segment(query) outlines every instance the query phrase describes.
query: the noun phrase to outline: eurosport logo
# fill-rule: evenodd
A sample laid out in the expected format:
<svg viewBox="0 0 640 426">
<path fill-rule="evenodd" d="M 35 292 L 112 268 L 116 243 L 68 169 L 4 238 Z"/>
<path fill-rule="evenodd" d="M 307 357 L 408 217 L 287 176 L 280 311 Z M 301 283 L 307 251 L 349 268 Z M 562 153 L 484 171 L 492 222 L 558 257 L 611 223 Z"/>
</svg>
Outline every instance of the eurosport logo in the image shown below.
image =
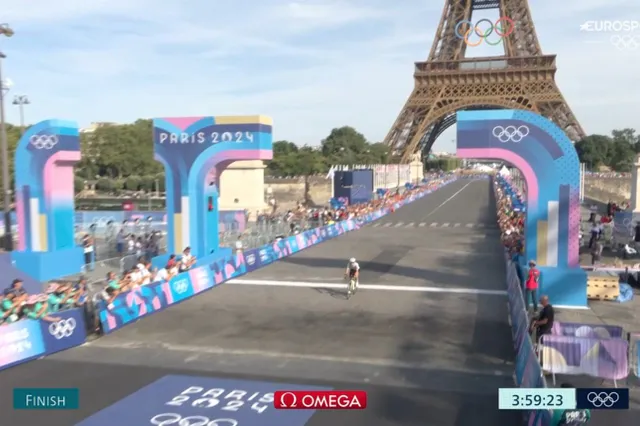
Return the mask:
<svg viewBox="0 0 640 426">
<path fill-rule="evenodd" d="M 34 135 L 30 137 L 30 144 L 34 146 L 38 150 L 42 149 L 49 150 L 53 148 L 59 141 L 57 136 L 53 135 Z"/>
<path fill-rule="evenodd" d="M 189 284 L 188 283 L 186 279 L 181 279 L 183 280 L 178 280 L 173 283 L 173 288 L 176 293 L 180 295 L 185 293 L 188 289 Z"/>
<path fill-rule="evenodd" d="M 526 126 L 514 126 L 510 125 L 505 127 L 499 126 L 494 127 L 492 133 L 494 137 L 498 139 L 501 143 L 505 143 L 510 142 L 518 143 L 528 136 L 530 132 L 529 128 Z"/>
<path fill-rule="evenodd" d="M 620 399 L 620 395 L 615 391 L 609 392 L 590 392 L 587 396 L 587 401 L 593 405 L 593 407 L 600 408 L 602 407 L 609 408 L 613 407 Z"/>
<path fill-rule="evenodd" d="M 75 318 L 69 318 L 54 322 L 49 325 L 48 331 L 55 339 L 59 340 L 68 337 L 72 336 L 75 329 L 77 325 Z"/>
<path fill-rule="evenodd" d="M 474 24 L 469 20 L 463 20 L 457 23 L 454 30 L 456 37 L 463 40 L 467 46 L 475 47 L 480 45 L 483 41 L 490 46 L 494 46 L 500 44 L 504 38 L 512 34 L 515 28 L 515 22 L 510 18 L 505 16 L 498 19 L 495 23 L 488 19 L 482 19 Z M 474 43 L 471 39 L 474 34 L 479 38 Z"/>
<path fill-rule="evenodd" d="M 580 31 L 587 32 L 632 32 L 640 30 L 640 21 L 624 20 L 599 20 L 601 21 L 591 20 L 580 25 Z"/>
</svg>

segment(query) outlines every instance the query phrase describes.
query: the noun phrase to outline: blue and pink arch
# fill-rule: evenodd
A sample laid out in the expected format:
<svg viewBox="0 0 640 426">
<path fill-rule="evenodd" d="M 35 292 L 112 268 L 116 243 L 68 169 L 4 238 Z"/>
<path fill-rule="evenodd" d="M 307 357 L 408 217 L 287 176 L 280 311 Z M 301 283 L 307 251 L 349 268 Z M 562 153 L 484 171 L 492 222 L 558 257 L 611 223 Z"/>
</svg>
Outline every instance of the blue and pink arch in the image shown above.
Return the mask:
<svg viewBox="0 0 640 426">
<path fill-rule="evenodd" d="M 219 240 L 218 231 L 218 214 L 219 177 L 223 170 L 234 161 L 251 160 L 272 160 L 272 118 L 259 116 L 234 116 L 159 118 L 153 120 L 155 159 L 162 163 L 165 169 L 167 200 L 167 240 L 169 253 L 180 253 L 186 247 L 191 247 L 193 253 L 200 258 L 214 254 L 218 249 Z M 154 262 L 163 263 L 164 257 Z"/>
<path fill-rule="evenodd" d="M 538 114 L 521 110 L 484 110 L 480 111 L 462 111 L 457 113 L 457 156 L 461 158 L 502 160 L 518 168 L 524 176 L 527 186 L 527 215 L 525 227 L 525 259 L 535 259 L 542 273 L 541 291 L 549 296 L 554 305 L 587 306 L 586 285 L 587 279 L 586 272 L 581 269 L 579 263 L 580 204 L 579 197 L 580 178 L 579 159 L 572 143 L 558 126 Z"/>
<path fill-rule="evenodd" d="M 82 248 L 78 247 L 75 238 L 74 183 L 73 167 L 81 159 L 78 125 L 74 122 L 59 120 L 47 120 L 30 127 L 21 138 L 16 149 L 15 162 L 16 211 L 18 230 L 18 239 L 17 250 L 11 253 L 17 267 L 39 281 L 75 274 L 80 271 L 84 262 Z"/>
</svg>

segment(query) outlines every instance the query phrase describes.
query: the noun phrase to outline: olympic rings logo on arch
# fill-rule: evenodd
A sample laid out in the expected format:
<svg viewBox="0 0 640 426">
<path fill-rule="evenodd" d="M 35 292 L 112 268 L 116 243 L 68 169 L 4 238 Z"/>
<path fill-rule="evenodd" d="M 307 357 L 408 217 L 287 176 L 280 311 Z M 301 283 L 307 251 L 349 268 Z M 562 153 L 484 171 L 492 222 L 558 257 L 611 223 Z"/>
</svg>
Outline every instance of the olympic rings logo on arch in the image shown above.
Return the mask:
<svg viewBox="0 0 640 426">
<path fill-rule="evenodd" d="M 40 135 L 34 135 L 30 137 L 30 144 L 39 150 L 42 149 L 50 150 L 56 145 L 58 144 L 59 140 L 56 135 L 38 134 Z"/>
<path fill-rule="evenodd" d="M 463 20 L 458 22 L 455 27 L 454 31 L 457 38 L 464 40 L 466 45 L 472 47 L 479 46 L 484 40 L 488 45 L 493 46 L 500 44 L 504 38 L 512 34 L 515 28 L 515 22 L 510 18 L 505 16 L 498 19 L 495 23 L 490 20 L 485 18 L 480 20 L 474 24 L 469 20 Z M 494 33 L 498 36 L 497 41 L 490 41 L 488 37 Z M 474 33 L 480 39 L 475 42 L 471 41 L 471 37 Z M 480 24 L 487 22 L 490 26 L 483 30 Z M 463 25 L 469 26 L 464 31 L 460 30 Z"/>
<path fill-rule="evenodd" d="M 525 138 L 529 135 L 530 131 L 528 127 L 523 125 L 518 127 L 511 125 L 505 127 L 499 126 L 494 127 L 492 131 L 492 135 L 496 138 L 502 143 L 512 142 L 517 143 L 521 142 Z"/>
</svg>

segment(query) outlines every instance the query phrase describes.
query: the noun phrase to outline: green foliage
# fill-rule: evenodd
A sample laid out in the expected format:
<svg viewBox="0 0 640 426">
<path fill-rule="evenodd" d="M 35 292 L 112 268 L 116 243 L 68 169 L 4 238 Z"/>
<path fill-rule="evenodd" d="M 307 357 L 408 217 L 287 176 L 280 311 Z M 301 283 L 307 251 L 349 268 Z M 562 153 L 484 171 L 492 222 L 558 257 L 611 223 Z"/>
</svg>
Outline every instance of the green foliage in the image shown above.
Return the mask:
<svg viewBox="0 0 640 426">
<path fill-rule="evenodd" d="M 76 176 L 74 179 L 74 189 L 76 193 L 83 191 L 85 186 L 85 180 L 81 178 Z"/>
<path fill-rule="evenodd" d="M 438 158 L 430 159 L 425 162 L 425 169 L 430 170 L 434 170 L 451 171 L 462 167 L 462 160 L 455 157 L 445 157 L 443 158 Z"/>
<path fill-rule="evenodd" d="M 635 156 L 640 153 L 640 135 L 636 135 L 636 130 L 627 128 L 625 129 L 612 131 L 611 136 L 597 135 L 591 135 L 576 143 L 575 146 L 580 161 L 586 164 L 587 169 L 596 171 L 601 167 L 607 167 L 614 171 L 621 172 L 629 172 L 635 160 Z"/>
<path fill-rule="evenodd" d="M 267 165 L 267 172 L 272 175 L 279 176 L 287 176 L 310 175 L 320 173 L 326 173 L 331 165 L 344 164 L 381 164 L 388 163 L 388 147 L 381 143 L 369 143 L 364 136 L 351 127 L 345 126 L 340 128 L 335 128 L 321 143 L 319 148 L 307 146 L 299 147 L 291 141 L 278 141 L 273 144 L 274 159 Z"/>
</svg>

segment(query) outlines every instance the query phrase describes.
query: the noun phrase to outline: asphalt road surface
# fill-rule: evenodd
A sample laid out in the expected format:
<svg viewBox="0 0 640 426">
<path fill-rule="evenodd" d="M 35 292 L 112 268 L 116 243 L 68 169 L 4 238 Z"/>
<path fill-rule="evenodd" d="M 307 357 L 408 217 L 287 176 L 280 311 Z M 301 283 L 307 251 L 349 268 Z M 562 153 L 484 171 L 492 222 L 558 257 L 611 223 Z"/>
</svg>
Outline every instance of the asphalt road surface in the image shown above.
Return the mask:
<svg viewBox="0 0 640 426">
<path fill-rule="evenodd" d="M 173 426 L 366 426 L 468 426 L 519 425 L 520 413 L 497 411 L 497 388 L 512 387 L 513 353 L 507 317 L 504 265 L 495 224 L 495 208 L 488 181 L 458 181 L 368 226 L 309 249 L 78 348 L 1 372 L 0 413 L 11 424 L 59 426 L 141 426 L 146 425 Z M 369 399 L 366 411 L 285 412 L 274 410 L 263 396 L 273 390 L 312 387 L 367 390 Z M 80 387 L 80 409 L 71 411 L 13 411 L 11 404 L 13 387 Z M 362 269 L 360 291 L 347 302 L 342 274 L 350 257 L 357 257 Z M 215 395 L 220 402 L 213 408 L 193 407 L 193 398 Z M 233 407 L 225 406 L 233 389 L 247 392 Z M 384 223 L 402 223 L 416 226 L 384 227 Z M 451 223 L 449 227 L 430 227 L 430 223 Z M 209 422 L 220 418 L 237 420 L 237 424 L 229 421 Z M 225 389 L 208 393 L 206 389 Z"/>
</svg>

